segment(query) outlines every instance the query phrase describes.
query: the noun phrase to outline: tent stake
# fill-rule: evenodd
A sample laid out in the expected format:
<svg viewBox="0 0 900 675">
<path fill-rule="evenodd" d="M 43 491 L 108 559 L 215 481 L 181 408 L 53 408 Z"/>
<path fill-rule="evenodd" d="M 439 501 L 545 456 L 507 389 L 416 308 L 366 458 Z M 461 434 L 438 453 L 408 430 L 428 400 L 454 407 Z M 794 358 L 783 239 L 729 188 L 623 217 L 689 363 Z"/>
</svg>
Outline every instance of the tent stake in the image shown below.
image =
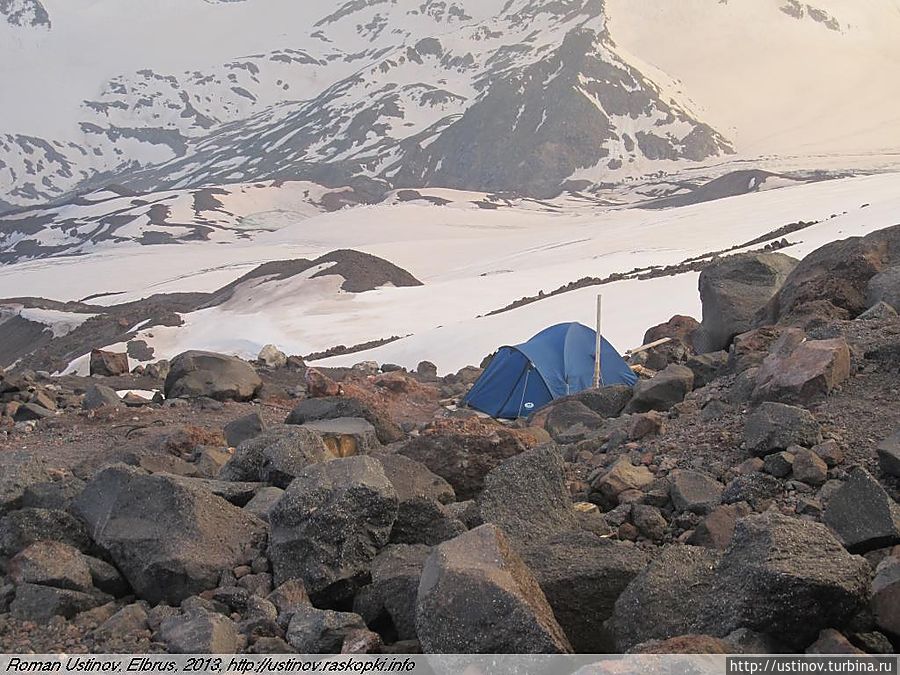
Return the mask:
<svg viewBox="0 0 900 675">
<path fill-rule="evenodd" d="M 602 383 L 601 356 L 602 344 L 601 319 L 602 307 L 602 295 L 598 293 L 597 300 L 596 335 L 595 358 L 593 384 L 593 388 L 599 388 Z"/>
</svg>

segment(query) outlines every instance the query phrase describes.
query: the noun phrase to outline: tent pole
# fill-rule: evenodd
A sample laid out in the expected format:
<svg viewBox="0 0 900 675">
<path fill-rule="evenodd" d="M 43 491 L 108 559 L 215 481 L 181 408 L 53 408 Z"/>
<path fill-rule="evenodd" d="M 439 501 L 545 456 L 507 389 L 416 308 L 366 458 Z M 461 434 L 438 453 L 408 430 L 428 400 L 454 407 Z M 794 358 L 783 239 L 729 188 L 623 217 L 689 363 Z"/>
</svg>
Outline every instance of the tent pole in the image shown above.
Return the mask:
<svg viewBox="0 0 900 675">
<path fill-rule="evenodd" d="M 597 300 L 596 333 L 595 360 L 593 382 L 593 388 L 599 388 L 602 383 L 601 356 L 602 344 L 601 319 L 602 307 L 602 295 L 598 293 Z"/>
</svg>

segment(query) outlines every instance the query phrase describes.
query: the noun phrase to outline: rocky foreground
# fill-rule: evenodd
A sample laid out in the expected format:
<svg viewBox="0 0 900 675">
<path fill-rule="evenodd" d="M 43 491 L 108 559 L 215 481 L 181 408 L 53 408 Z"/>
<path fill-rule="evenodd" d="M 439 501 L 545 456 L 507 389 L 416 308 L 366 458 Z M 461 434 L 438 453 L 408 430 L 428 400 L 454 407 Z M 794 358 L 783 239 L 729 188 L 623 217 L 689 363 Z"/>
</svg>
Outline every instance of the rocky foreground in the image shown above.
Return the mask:
<svg viewBox="0 0 900 675">
<path fill-rule="evenodd" d="M 129 373 L 127 356 L 96 351 L 90 379 L 14 370 L 0 375 L 0 648 L 8 652 L 587 652 L 729 652 L 890 653 L 900 649 L 900 235 L 900 226 L 831 244 L 799 262 L 779 253 L 741 254 L 721 259 L 701 274 L 702 322 L 682 316 L 647 331 L 646 341 L 671 340 L 632 357 L 644 377 L 634 389 L 610 386 L 560 400 L 516 424 L 502 424 L 453 405 L 482 372 L 474 366 L 441 378 L 427 361 L 412 373 L 388 364 L 363 363 L 349 370 L 318 370 L 268 347 L 253 364 L 223 355 L 192 351 Z"/>
</svg>

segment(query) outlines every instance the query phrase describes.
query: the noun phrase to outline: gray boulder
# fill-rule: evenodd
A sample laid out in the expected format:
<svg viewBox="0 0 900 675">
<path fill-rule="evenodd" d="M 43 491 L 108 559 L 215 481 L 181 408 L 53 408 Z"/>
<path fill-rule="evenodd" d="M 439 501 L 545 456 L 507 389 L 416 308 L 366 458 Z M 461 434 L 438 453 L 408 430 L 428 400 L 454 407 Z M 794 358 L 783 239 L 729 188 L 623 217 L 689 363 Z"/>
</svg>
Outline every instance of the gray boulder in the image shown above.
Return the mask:
<svg viewBox="0 0 900 675">
<path fill-rule="evenodd" d="M 655 639 L 663 639 L 683 635 L 704 633 L 706 618 L 703 613 L 703 603 L 711 592 L 714 572 L 720 560 L 720 553 L 711 549 L 691 546 L 673 545 L 665 548 L 660 555 L 636 576 L 616 600 L 610 624 L 613 632 L 617 651 L 623 653 L 638 644 Z"/>
<path fill-rule="evenodd" d="M 115 390 L 105 385 L 95 384 L 88 388 L 82 401 L 82 408 L 86 410 L 94 410 L 106 406 L 116 407 L 123 404 L 122 400 L 118 395 Z"/>
<path fill-rule="evenodd" d="M 501 529 L 513 545 L 518 546 L 567 530 L 578 528 L 578 523 L 566 483 L 565 466 L 561 453 L 556 446 L 547 445 L 526 452 L 506 460 L 486 475 L 484 488 L 477 500 L 483 523 L 492 523 Z"/>
<path fill-rule="evenodd" d="M 311 430 L 295 426 L 272 427 L 273 428 L 240 444 L 231 459 L 224 465 L 219 473 L 219 479 L 226 481 L 260 482 L 271 483 L 277 487 L 284 488 L 309 465 L 324 462 L 334 458 L 319 435 Z"/>
<path fill-rule="evenodd" d="M 856 320 L 863 321 L 868 321 L 870 320 L 879 321 L 895 319 L 898 317 L 898 312 L 894 307 L 882 301 L 875 304 L 864 312 L 858 316 Z"/>
<path fill-rule="evenodd" d="M 311 597 L 316 601 L 336 601 L 350 597 L 366 580 L 371 562 L 381 548 L 387 544 L 398 510 L 397 496 L 380 463 L 368 456 L 344 458 L 309 466 L 292 482 L 281 499 L 269 512 L 271 531 L 269 539 L 269 557 L 272 563 L 276 585 L 293 578 L 302 579 Z"/>
<path fill-rule="evenodd" d="M 811 413 L 805 409 L 780 403 L 765 402 L 746 418 L 743 447 L 760 458 L 777 451 L 784 450 L 793 445 L 797 445 L 809 448 L 822 442 L 820 427 Z"/>
<path fill-rule="evenodd" d="M 592 411 L 605 418 L 612 418 L 617 417 L 621 414 L 632 397 L 633 393 L 632 387 L 627 385 L 608 385 L 595 389 L 591 389 L 572 395 L 573 399 L 583 404 Z"/>
<path fill-rule="evenodd" d="M 273 486 L 260 488 L 250 501 L 243 507 L 246 512 L 268 523 L 269 512 L 274 505 L 280 500 L 285 490 Z"/>
<path fill-rule="evenodd" d="M 820 630 L 844 625 L 867 604 L 871 572 L 868 563 L 863 558 L 849 554 L 823 525 L 792 518 L 771 511 L 737 521 L 733 541 L 715 572 L 715 581 L 707 607 L 707 624 L 719 637 L 738 628 L 746 628 L 776 636 L 788 645 L 799 649 L 813 641 Z"/>
<path fill-rule="evenodd" d="M 880 468 L 885 474 L 896 477 L 900 477 L 900 429 L 896 433 L 880 442 L 877 447 L 877 451 Z"/>
<path fill-rule="evenodd" d="M 801 649 L 812 642 L 822 628 L 844 625 L 865 607 L 869 593 L 870 569 L 865 559 L 849 554 L 823 525 L 792 518 L 772 511 L 738 520 L 731 544 L 724 554 L 695 547 L 670 547 L 629 585 L 617 602 L 613 620 L 618 649 L 625 650 L 650 639 L 664 639 L 689 634 L 704 634 L 723 637 L 738 629 L 747 629 L 775 636 L 793 649 Z"/>
<path fill-rule="evenodd" d="M 606 423 L 605 419 L 600 415 L 594 412 L 584 404 L 574 398 L 566 398 L 552 403 L 538 411 L 530 420 L 531 424 L 543 427 L 555 441 L 562 443 L 569 443 L 581 441 L 603 427 Z"/>
<path fill-rule="evenodd" d="M 28 486 L 48 480 L 47 470 L 43 461 L 35 457 L 33 453 L 25 451 L 5 451 L 0 453 L 0 516 L 19 507 L 24 494 Z"/>
<path fill-rule="evenodd" d="M 865 469 L 858 467 L 851 471 L 848 480 L 831 495 L 824 513 L 824 521 L 838 536 L 849 551 L 861 553 L 900 543 L 900 507 Z"/>
<path fill-rule="evenodd" d="M 367 630 L 365 623 L 359 615 L 353 613 L 319 609 L 309 606 L 304 606 L 297 609 L 292 616 L 285 636 L 288 643 L 301 654 L 316 654 L 341 653 L 345 639 L 354 631 Z"/>
<path fill-rule="evenodd" d="M 876 625 L 882 630 L 894 636 L 900 636 L 900 558 L 889 556 L 878 565 L 872 587 L 872 606 Z"/>
<path fill-rule="evenodd" d="M 417 635 L 425 653 L 486 653 L 499 654 L 522 653 L 563 653 L 571 651 L 571 646 L 537 582 L 522 560 L 511 548 L 501 531 L 493 525 L 486 524 L 436 547 L 425 563 L 418 590 L 416 614 Z"/>
<path fill-rule="evenodd" d="M 96 474 L 73 504 L 73 512 L 86 523 L 92 539 L 107 552 L 139 597 L 155 603 L 163 601 L 174 603 L 216 586 L 221 570 L 234 568 L 264 536 L 263 523 L 222 499 L 204 490 L 184 485 L 165 477 L 146 475 L 132 468 L 120 465 L 105 469 Z"/>
<path fill-rule="evenodd" d="M 41 624 L 49 622 L 53 617 L 60 616 L 69 620 L 81 613 L 95 608 L 112 601 L 112 597 L 95 591 L 91 593 L 29 583 L 24 583 L 16 587 L 15 597 L 10 606 L 10 614 L 17 619 Z"/>
<path fill-rule="evenodd" d="M 300 425 L 315 421 L 342 418 L 361 418 L 367 420 L 375 429 L 379 441 L 384 444 L 388 444 L 401 440 L 404 436 L 402 430 L 394 423 L 384 415 L 380 414 L 363 402 L 354 398 L 339 396 L 332 397 L 308 398 L 299 402 L 285 420 L 285 424 L 294 425 Z"/>
<path fill-rule="evenodd" d="M 399 640 L 411 640 L 417 637 L 415 619 L 417 597 L 419 582 L 424 564 L 431 552 L 431 547 L 422 545 L 389 545 L 372 562 L 372 583 L 365 588 L 366 593 L 357 595 L 354 611 L 364 616 L 368 625 L 377 625 L 387 619 L 395 629 Z"/>
<path fill-rule="evenodd" d="M 690 368 L 676 364 L 671 364 L 648 380 L 641 380 L 634 386 L 634 395 L 626 408 L 626 412 L 636 412 L 641 413 L 653 410 L 664 412 L 683 401 L 686 395 L 692 391 L 694 383 L 694 373 Z"/>
<path fill-rule="evenodd" d="M 870 307 L 875 305 L 880 302 L 883 302 L 895 309 L 900 308 L 900 264 L 896 264 L 880 272 L 869 280 L 867 290 L 867 301 Z"/>
<path fill-rule="evenodd" d="M 482 490 L 485 475 L 504 460 L 525 451 L 527 447 L 521 434 L 498 424 L 486 423 L 470 426 L 463 422 L 454 421 L 429 429 L 402 446 L 398 453 L 422 463 L 453 486 L 458 499 L 465 500 L 473 498 Z"/>
<path fill-rule="evenodd" d="M 50 541 L 39 541 L 20 552 L 10 561 L 8 573 L 11 580 L 15 585 L 34 584 L 84 592 L 90 592 L 93 588 L 92 578 L 89 565 L 80 551 L 63 543 Z"/>
<path fill-rule="evenodd" d="M 678 511 L 688 511 L 700 514 L 707 514 L 719 505 L 724 488 L 722 484 L 710 476 L 699 472 L 682 470 L 675 472 L 670 481 L 670 496 L 673 504 Z"/>
<path fill-rule="evenodd" d="M 416 497 L 399 501 L 397 516 L 392 529 L 389 541 L 396 544 L 424 544 L 432 546 L 453 538 L 467 530 L 466 526 L 458 519 L 448 507 L 434 499 L 426 497 Z"/>
<path fill-rule="evenodd" d="M 694 380 L 693 385 L 696 390 L 707 385 L 719 376 L 727 368 L 729 357 L 728 351 L 720 350 L 693 356 L 686 361 L 685 365 L 694 373 Z"/>
<path fill-rule="evenodd" d="M 751 328 L 754 315 L 766 305 L 798 264 L 797 260 L 780 253 L 744 253 L 719 259 L 700 273 L 699 286 L 703 317 L 700 327 L 694 334 L 694 348 L 699 354 L 726 349 L 734 336 L 747 331 Z"/>
<path fill-rule="evenodd" d="M 242 644 L 242 640 L 235 624 L 230 618 L 218 613 L 196 609 L 177 616 L 173 616 L 163 620 L 154 638 L 165 645 L 167 652 L 174 654 L 230 654 L 238 652 Z"/>
<path fill-rule="evenodd" d="M 172 361 L 165 382 L 164 389 L 166 398 L 193 398 L 206 397 L 221 401 L 230 400 L 247 401 L 255 397 L 262 386 L 262 382 L 255 370 L 249 363 L 235 357 L 209 352 L 193 350 L 178 355 Z"/>
<path fill-rule="evenodd" d="M 72 475 L 60 480 L 52 481 L 45 481 L 29 485 L 25 490 L 21 502 L 22 508 L 33 508 L 66 511 L 74 498 L 84 489 L 85 481 Z"/>
<path fill-rule="evenodd" d="M 242 507 L 249 503 L 263 484 L 255 482 L 240 482 L 183 476 L 164 472 L 155 472 L 154 475 L 166 478 L 172 481 L 190 488 L 204 490 L 225 500 L 234 505 Z"/>
<path fill-rule="evenodd" d="M 615 602 L 634 577 L 643 571 L 651 561 L 646 552 L 632 545 L 599 537 L 589 532 L 570 531 L 523 548 L 523 558 L 540 586 L 558 621 L 576 652 L 594 654 L 614 652 L 613 640 L 604 624 L 612 615 Z"/>
<path fill-rule="evenodd" d="M 265 430 L 267 425 L 259 412 L 254 412 L 234 420 L 225 425 L 224 429 L 224 433 L 226 441 L 230 447 L 237 447 L 243 442 L 259 435 Z"/>
<path fill-rule="evenodd" d="M 442 504 L 452 504 L 455 500 L 455 494 L 451 485 L 441 477 L 434 473 L 424 464 L 399 454 L 378 454 L 372 456 L 381 464 L 385 474 L 394 487 L 400 502 L 417 498 L 426 498 L 434 500 Z"/>
<path fill-rule="evenodd" d="M 65 511 L 50 509 L 24 508 L 9 513 L 0 520 L 0 555 L 10 557 L 32 544 L 36 542 L 45 540 L 61 542 L 72 546 L 82 551 L 87 551 L 90 546 L 90 540 L 85 527 L 81 521 Z"/>
<path fill-rule="evenodd" d="M 130 594 L 131 592 L 130 586 L 118 570 L 112 565 L 107 562 L 91 556 L 83 555 L 88 566 L 93 586 L 99 590 L 116 598 L 120 598 Z"/>
</svg>

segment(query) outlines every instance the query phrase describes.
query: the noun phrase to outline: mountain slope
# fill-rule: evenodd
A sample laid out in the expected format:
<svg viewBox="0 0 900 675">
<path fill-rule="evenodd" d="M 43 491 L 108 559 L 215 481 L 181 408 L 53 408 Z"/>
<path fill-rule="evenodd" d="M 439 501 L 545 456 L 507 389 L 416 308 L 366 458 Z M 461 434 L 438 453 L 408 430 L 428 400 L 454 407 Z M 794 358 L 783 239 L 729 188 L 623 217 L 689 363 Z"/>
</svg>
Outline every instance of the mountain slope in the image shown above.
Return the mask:
<svg viewBox="0 0 900 675">
<path fill-rule="evenodd" d="M 602 163 L 616 167 L 643 158 L 701 159 L 731 151 L 727 141 L 664 94 L 653 83 L 619 57 L 607 30 L 602 0 L 455 2 L 348 2 L 324 15 L 324 2 L 300 10 L 313 20 L 307 36 L 291 36 L 293 46 L 233 59 L 221 65 L 173 73 L 149 67 L 113 77 L 77 111 L 77 133 L 51 141 L 29 134 L 7 134 L 0 148 L 1 200 L 20 205 L 57 199 L 76 189 L 93 189 L 113 180 L 144 190 L 280 178 L 300 178 L 337 185 L 359 177 L 377 178 L 398 186 L 432 185 L 552 193 L 575 171 Z M 506 156 L 486 153 L 472 172 L 473 147 L 500 149 L 501 143 Z"/>
</svg>

